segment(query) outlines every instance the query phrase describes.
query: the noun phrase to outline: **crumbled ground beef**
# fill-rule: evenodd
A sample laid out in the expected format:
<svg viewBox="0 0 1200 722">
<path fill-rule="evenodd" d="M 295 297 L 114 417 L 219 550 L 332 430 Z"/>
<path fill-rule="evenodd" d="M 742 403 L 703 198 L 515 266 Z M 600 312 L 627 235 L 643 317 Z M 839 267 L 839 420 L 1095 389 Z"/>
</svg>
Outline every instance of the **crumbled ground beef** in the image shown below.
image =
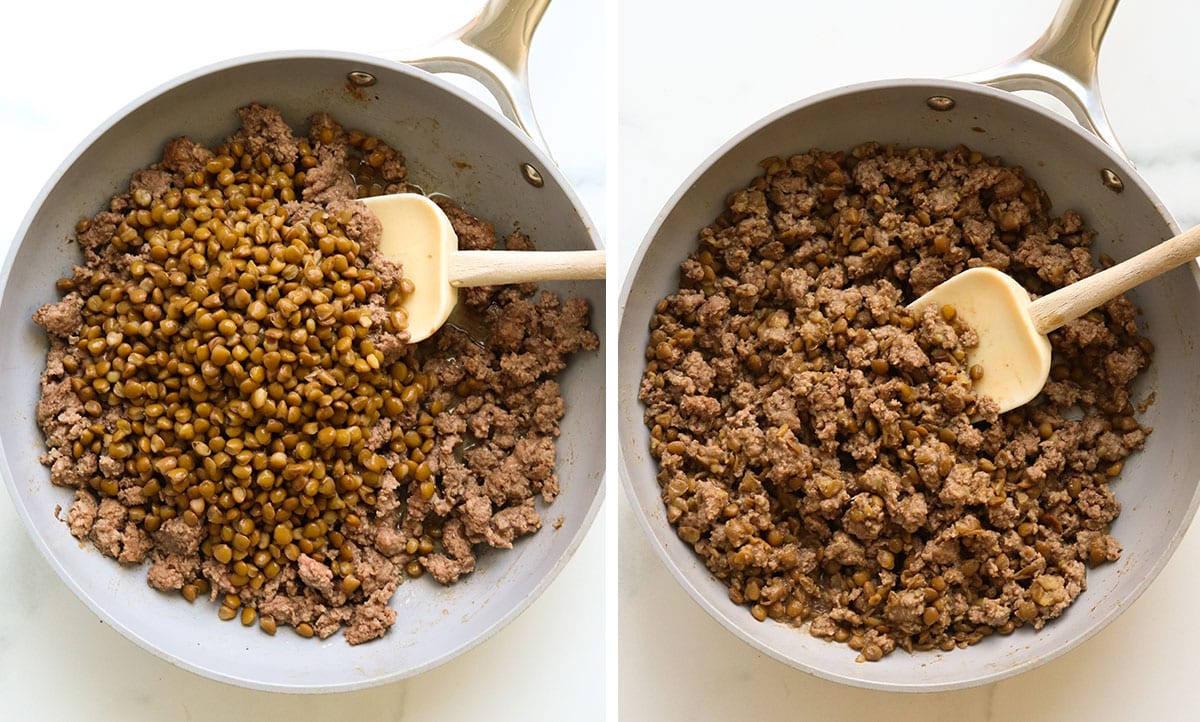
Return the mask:
<svg viewBox="0 0 1200 722">
<path fill-rule="evenodd" d="M 1152 345 L 1138 334 L 1133 306 L 1120 297 L 1053 332 L 1052 378 L 1035 401 L 1000 416 L 992 400 L 973 394 L 967 355 L 978 338 L 947 309 L 908 313 L 904 305 L 968 266 L 989 265 L 1007 271 L 1036 297 L 1095 272 L 1089 231 L 1075 210 L 1052 217 L 1048 198 L 1024 172 L 962 147 L 945 152 L 866 143 L 847 153 L 817 151 L 763 161 L 764 174 L 728 198 L 726 212 L 700 232 L 698 249 L 681 265 L 680 289 L 656 306 L 640 391 L 669 521 L 756 619 L 810 624 L 812 634 L 845 643 L 873 662 L 894 650 L 948 650 L 1026 625 L 1038 628 L 1059 615 L 1086 587 L 1085 567 L 1118 559 L 1121 546 L 1107 531 L 1121 507 L 1108 484 L 1150 432 L 1135 420 L 1132 381 L 1148 365 Z"/>
<path fill-rule="evenodd" d="M 325 113 L 311 116 L 307 137 L 295 135 L 276 109 L 254 104 L 238 110 L 243 124 L 217 153 L 183 137 L 167 142 L 161 162 L 133 174 L 128 191 L 111 199 L 108 209 L 79 225 L 77 239 L 87 261 L 59 284 L 67 295 L 33 314 L 51 339 L 37 412 L 53 484 L 77 490 L 65 519 L 72 534 L 125 564 L 149 563 L 147 582 L 155 590 L 179 590 L 190 599 L 207 591 L 266 620 L 295 627 L 303 634 L 327 637 L 343 627 L 352 645 L 382 636 L 397 618 L 388 602 L 402 579 L 428 573 L 444 584 L 474 570 L 479 546 L 506 548 L 543 525 L 534 500 L 551 503 L 559 490 L 554 445 L 565 409 L 556 378 L 574 352 L 598 349 L 585 300 L 560 298 L 533 285 L 466 290 L 455 324 L 414 346 L 391 320 L 388 293 L 405 281 L 400 265 L 377 254 L 380 222 L 356 197 L 408 190 L 402 154 L 373 137 L 344 129 Z M 336 491 L 317 490 L 323 512 L 301 518 L 295 535 L 280 521 L 306 480 L 279 499 L 268 498 L 267 457 L 251 432 L 240 445 L 263 488 L 258 500 L 234 474 L 208 457 L 223 453 L 194 434 L 190 407 L 152 427 L 145 399 L 116 394 L 117 380 L 167 378 L 180 347 L 163 345 L 160 376 L 141 376 L 132 358 L 154 356 L 151 346 L 173 336 L 197 341 L 203 332 L 188 319 L 165 318 L 157 305 L 131 326 L 112 331 L 94 352 L 81 334 L 85 311 L 94 314 L 115 286 L 137 305 L 173 286 L 184 287 L 210 309 L 226 303 L 245 345 L 261 356 L 235 360 L 257 365 L 284 335 L 250 318 L 246 286 L 219 283 L 219 276 L 161 271 L 149 243 L 126 230 L 156 223 L 147 207 L 170 206 L 180 230 L 202 228 L 206 238 L 246 222 L 246 215 L 217 210 L 199 219 L 185 191 L 198 178 L 211 180 L 218 198 L 230 183 L 244 184 L 255 205 L 282 201 L 275 232 L 313 232 L 313 247 L 326 247 L 311 219 L 317 211 L 339 217 L 376 284 L 359 298 L 357 323 L 371 328 L 366 338 L 380 353 L 394 391 L 376 388 L 378 405 L 391 407 L 404 389 L 422 392 L 362 431 L 361 459 L 383 458 L 371 493 L 354 493 L 364 481 L 339 459 L 322 479 L 338 478 Z M 339 386 L 326 369 L 314 368 L 305 379 L 264 376 L 237 391 L 266 404 L 268 387 L 295 394 L 293 405 L 321 400 L 345 417 L 347 403 L 317 392 L 302 399 L 297 390 Z M 312 469 L 309 457 L 275 459 L 287 449 L 318 446 L 317 423 L 285 429 L 282 414 L 260 426 L 289 439 L 276 445 L 270 461 L 284 479 L 289 469 Z M 464 248 L 485 249 L 498 246 L 494 225 L 442 200 Z M 237 250 L 261 275 L 313 273 L 314 268 L 286 267 L 284 245 L 255 238 L 259 248 Z M 218 420 L 251 410 L 245 399 L 220 397 L 219 368 L 205 399 Z M 232 540 L 234 524 L 244 524 L 245 543 L 231 564 L 216 560 L 213 547 Z M 313 347 L 302 342 L 318 328 L 311 317 L 291 332 L 301 357 Z M 338 548 L 292 549 L 309 528 Z M 197 237 L 185 239 L 206 251 L 192 257 L 216 264 L 220 246 Z M 129 271 L 135 264 L 163 277 L 138 289 Z M 106 383 L 83 383 L 83 368 L 112 368 Z M 531 239 L 514 232 L 504 242 L 508 249 L 532 250 Z M 146 445 L 107 454 L 132 432 Z M 218 153 L 240 156 L 241 165 L 224 171 Z M 236 566 L 251 561 L 254 583 Z M 163 496 L 174 484 L 188 493 Z M 161 401 L 179 401 L 176 390 Z"/>
</svg>

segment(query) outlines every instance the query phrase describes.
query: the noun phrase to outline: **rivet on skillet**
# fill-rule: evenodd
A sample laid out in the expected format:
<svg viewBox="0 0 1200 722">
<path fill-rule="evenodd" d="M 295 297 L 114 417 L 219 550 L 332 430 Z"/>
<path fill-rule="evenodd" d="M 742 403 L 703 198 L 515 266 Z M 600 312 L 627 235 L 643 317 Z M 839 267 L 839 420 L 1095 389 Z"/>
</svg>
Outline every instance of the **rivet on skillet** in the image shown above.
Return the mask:
<svg viewBox="0 0 1200 722">
<path fill-rule="evenodd" d="M 1108 168 L 1103 168 L 1100 172 L 1103 185 L 1118 194 L 1124 190 L 1124 184 L 1122 179 L 1112 170 Z"/>
<path fill-rule="evenodd" d="M 368 87 L 373 85 L 377 82 L 377 78 L 371 73 L 363 71 L 350 71 L 347 75 L 349 82 L 356 87 Z"/>
<path fill-rule="evenodd" d="M 950 110 L 954 108 L 956 104 L 955 100 L 946 96 L 931 96 L 926 101 L 926 105 L 932 110 L 941 112 Z"/>
<path fill-rule="evenodd" d="M 544 181 L 538 169 L 528 163 L 523 163 L 521 166 L 522 175 L 529 184 L 537 188 L 544 187 Z"/>
</svg>

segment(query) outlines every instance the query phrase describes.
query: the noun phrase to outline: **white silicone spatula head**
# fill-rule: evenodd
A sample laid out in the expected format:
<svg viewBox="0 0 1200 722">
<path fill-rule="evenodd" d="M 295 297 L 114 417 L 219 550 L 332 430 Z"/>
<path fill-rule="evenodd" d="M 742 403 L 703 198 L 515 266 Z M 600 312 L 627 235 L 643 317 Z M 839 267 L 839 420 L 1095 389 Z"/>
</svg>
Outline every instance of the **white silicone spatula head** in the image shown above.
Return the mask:
<svg viewBox="0 0 1200 722">
<path fill-rule="evenodd" d="M 968 352 L 968 364 L 982 367 L 983 375 L 973 382 L 973 389 L 979 396 L 991 396 L 1004 412 L 1029 402 L 1039 393 L 1049 375 L 1051 362 L 1051 344 L 1046 335 L 1038 331 L 1029 313 L 1030 297 L 1023 287 L 1005 273 L 989 267 L 980 267 L 967 270 L 949 279 L 919 298 L 908 307 L 915 311 L 922 311 L 929 306 L 940 308 L 947 305 L 978 334 L 980 344 Z"/>
<path fill-rule="evenodd" d="M 380 219 L 383 229 L 379 250 L 388 258 L 401 264 L 404 276 L 412 281 L 414 290 L 403 302 L 408 316 L 408 330 L 411 342 L 420 341 L 430 336 L 445 323 L 456 305 L 458 291 L 449 283 L 449 257 L 457 248 L 457 238 L 447 217 L 437 205 L 423 195 L 407 193 L 361 199 Z"/>
</svg>

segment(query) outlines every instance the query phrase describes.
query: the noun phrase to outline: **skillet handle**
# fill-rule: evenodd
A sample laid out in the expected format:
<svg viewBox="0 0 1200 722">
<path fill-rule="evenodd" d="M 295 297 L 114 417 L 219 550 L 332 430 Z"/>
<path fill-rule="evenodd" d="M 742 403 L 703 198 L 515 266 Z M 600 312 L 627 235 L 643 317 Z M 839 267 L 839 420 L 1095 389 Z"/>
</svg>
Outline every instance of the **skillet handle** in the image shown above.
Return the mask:
<svg viewBox="0 0 1200 722">
<path fill-rule="evenodd" d="M 1048 28 L 1036 42 L 1020 54 L 995 66 L 957 78 L 1006 90 L 1030 90 L 1044 92 L 1062 101 L 1070 110 L 1081 125 L 1099 137 L 1124 159 L 1129 159 L 1108 121 L 1099 90 L 1097 64 L 1099 48 L 1119 0 L 1063 0 Z"/>
<path fill-rule="evenodd" d="M 465 75 L 479 81 L 496 100 L 503 114 L 513 122 L 537 145 L 549 155 L 549 150 L 535 116 L 529 91 L 527 65 L 532 38 L 550 0 L 489 0 L 480 13 L 462 27 L 429 46 L 388 54 L 394 59 L 434 73 L 449 73 Z"/>
</svg>

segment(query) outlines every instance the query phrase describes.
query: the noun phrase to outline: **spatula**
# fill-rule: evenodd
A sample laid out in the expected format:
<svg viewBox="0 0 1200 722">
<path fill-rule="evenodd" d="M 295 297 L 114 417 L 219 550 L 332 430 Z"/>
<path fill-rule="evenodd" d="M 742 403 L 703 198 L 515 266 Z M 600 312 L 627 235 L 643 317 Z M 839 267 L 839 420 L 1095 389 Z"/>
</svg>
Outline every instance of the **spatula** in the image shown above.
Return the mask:
<svg viewBox="0 0 1200 722">
<path fill-rule="evenodd" d="M 982 366 L 983 375 L 972 384 L 976 393 L 992 397 L 1004 412 L 1025 404 L 1038 394 L 1048 378 L 1051 365 L 1051 346 L 1047 334 L 1131 288 L 1174 268 L 1200 255 L 1200 225 L 1116 265 L 1034 300 L 1022 286 L 1001 271 L 988 267 L 971 268 L 945 281 L 909 305 L 909 310 L 922 310 L 929 306 L 950 306 L 979 335 L 979 345 L 968 353 L 968 364 Z"/>
<path fill-rule="evenodd" d="M 604 251 L 531 252 L 527 251 L 459 251 L 457 237 L 446 214 L 431 200 L 421 194 L 403 193 L 361 199 L 379 218 L 384 228 L 379 250 L 387 257 L 402 264 L 404 276 L 412 280 L 415 290 L 404 300 L 403 307 L 407 313 L 410 342 L 422 341 L 438 330 L 448 319 L 457 302 L 458 288 L 463 287 L 556 280 L 605 279 L 606 255 Z"/>
</svg>

